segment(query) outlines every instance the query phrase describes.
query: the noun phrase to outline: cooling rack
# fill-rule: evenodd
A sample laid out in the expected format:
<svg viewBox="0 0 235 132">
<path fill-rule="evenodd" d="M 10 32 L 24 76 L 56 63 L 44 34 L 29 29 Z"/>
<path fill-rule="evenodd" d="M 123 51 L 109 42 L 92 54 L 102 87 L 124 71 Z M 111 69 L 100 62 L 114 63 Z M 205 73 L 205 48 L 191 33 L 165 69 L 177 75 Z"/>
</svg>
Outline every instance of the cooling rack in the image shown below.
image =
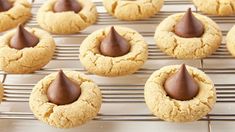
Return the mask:
<svg viewBox="0 0 235 132">
<path fill-rule="evenodd" d="M 188 7 L 192 7 L 193 11 L 197 11 L 196 6 L 195 8 L 190 0 L 165 0 L 165 4 L 161 12 L 149 19 L 132 22 L 124 21 L 120 21 L 107 14 L 104 10 L 101 1 L 96 0 L 95 3 L 99 12 L 99 18 L 96 24 L 93 25 L 84 31 L 78 34 L 68 35 L 53 35 L 57 44 L 56 50 L 52 61 L 48 65 L 32 74 L 21 75 L 13 74 L 8 74 L 0 70 L 0 78 L 4 85 L 4 94 L 3 103 L 7 103 L 9 106 L 21 104 L 25 104 L 27 105 L 30 93 L 34 85 L 43 77 L 62 68 L 83 72 L 95 80 L 101 79 L 97 82 L 101 89 L 103 98 L 103 104 L 111 104 L 116 105 L 120 104 L 125 105 L 137 105 L 141 104 L 146 108 L 143 95 L 144 89 L 144 84 L 146 80 L 150 75 L 150 74 L 164 65 L 175 64 L 180 64 L 183 62 L 197 67 L 211 76 L 214 81 L 217 92 L 217 104 L 222 104 L 223 106 L 235 104 L 235 82 L 230 79 L 230 81 L 223 81 L 235 74 L 234 60 L 227 50 L 224 40 L 218 50 L 212 55 L 204 59 L 187 61 L 177 60 L 168 56 L 157 48 L 153 41 L 154 31 L 155 28 L 163 19 L 172 14 L 185 11 Z M 149 57 L 145 66 L 135 73 L 127 77 L 111 79 L 104 78 L 93 75 L 87 72 L 81 65 L 78 57 L 80 44 L 85 37 L 95 30 L 109 25 L 121 25 L 130 27 L 136 29 L 139 33 L 143 35 L 149 44 Z M 132 113 L 126 113 L 121 110 L 113 113 L 102 110 L 94 120 L 104 122 L 108 121 L 117 122 L 163 122 L 159 119 L 151 115 L 151 113 L 147 110 L 143 112 L 135 111 Z M 206 131 L 211 132 L 213 131 L 211 122 L 235 122 L 235 109 L 231 109 L 232 112 L 223 111 L 210 113 L 198 121 L 207 122 L 207 127 Z M 13 110 L 0 111 L 0 120 L 36 120 L 33 115 L 29 110 L 24 111 L 15 109 Z M 210 17 L 219 24 L 222 30 L 223 36 L 226 36 L 228 30 L 232 27 L 235 22 L 235 17 L 231 16 L 227 17 L 209 16 Z M 34 27 L 39 27 L 36 21 L 36 14 L 37 10 L 43 3 L 43 1 L 32 1 L 33 7 L 33 17 L 27 24 L 27 26 Z M 25 78 L 33 80 L 28 82 L 24 80 Z M 126 78 L 130 79 L 128 83 Z"/>
</svg>

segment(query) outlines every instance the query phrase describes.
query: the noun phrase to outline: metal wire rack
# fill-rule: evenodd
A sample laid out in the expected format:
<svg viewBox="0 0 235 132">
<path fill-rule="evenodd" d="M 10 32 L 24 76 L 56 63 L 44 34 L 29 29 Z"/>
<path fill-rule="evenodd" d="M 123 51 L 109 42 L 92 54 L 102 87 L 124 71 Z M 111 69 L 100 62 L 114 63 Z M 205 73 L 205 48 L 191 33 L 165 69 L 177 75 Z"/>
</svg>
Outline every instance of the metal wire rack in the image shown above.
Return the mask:
<svg viewBox="0 0 235 132">
<path fill-rule="evenodd" d="M 143 88 L 145 84 L 137 85 L 127 84 L 121 85 L 123 84 L 112 85 L 103 83 L 105 84 L 98 84 L 100 85 L 103 97 L 103 103 L 130 103 L 135 104 L 140 103 L 144 103 Z M 35 84 L 26 83 L 24 84 L 18 84 L 6 83 L 5 81 L 10 74 L 0 71 L 0 77 L 2 74 L 3 77 L 2 81 L 4 85 L 4 95 L 3 102 L 16 103 L 21 103 L 28 102 L 29 95 L 32 89 Z M 133 22 L 121 21 L 116 19 L 104 12 L 100 12 L 98 22 L 94 25 L 107 25 L 115 23 L 117 25 L 124 25 L 133 24 L 137 25 L 142 24 L 154 24 L 156 25 L 169 15 L 179 12 L 177 11 L 163 11 L 158 14 L 147 20 L 142 20 Z M 234 59 L 227 50 L 225 43 L 222 43 L 218 50 L 214 54 L 209 57 L 205 59 L 200 60 L 201 69 L 209 74 L 235 74 L 235 68 L 226 68 L 222 67 L 216 68 L 209 68 L 205 67 L 204 60 L 217 60 Z M 145 114 L 111 114 L 101 113 L 93 120 L 102 121 L 162 121 L 149 113 Z M 52 61 L 79 61 L 78 54 L 79 56 L 79 44 L 68 43 L 64 44 L 57 43 L 56 50 Z M 235 103 L 235 83 L 230 84 L 224 83 L 215 84 L 218 96 L 217 103 Z M 205 117 L 203 117 L 200 121 L 208 121 L 208 131 L 211 131 L 210 121 L 235 121 L 235 113 L 231 114 L 225 113 L 221 113 L 219 114 L 209 114 Z M 0 119 L 28 120 L 35 120 L 33 114 L 29 112 L 0 112 Z M 166 60 L 174 60 L 174 58 L 169 57 L 164 53 L 160 51 L 154 43 L 150 43 L 149 46 L 149 61 Z M 235 17 L 230 16 L 226 17 L 209 16 L 219 24 L 228 24 L 232 25 L 235 21 Z M 188 0 L 165 0 L 165 5 L 171 6 L 172 5 L 187 5 L 192 6 L 192 2 Z M 90 32 L 82 32 L 82 33 L 71 35 L 53 35 L 54 39 L 63 38 L 83 38 L 87 36 Z M 44 68 L 29 75 L 46 75 L 52 72 L 56 72 L 59 68 Z M 141 69 L 134 74 L 139 75 L 150 75 L 154 71 L 158 69 L 156 68 L 147 67 Z M 33 27 L 38 27 L 36 20 L 36 13 L 33 13 L 33 17 L 26 25 Z M 155 32 L 144 31 L 139 32 L 145 37 L 153 37 Z M 88 74 L 85 69 L 81 68 L 68 68 L 70 69 L 82 72 Z M 38 9 L 42 4 L 42 3 L 33 2 L 33 8 Z M 222 31 L 224 36 L 227 34 L 228 30 L 226 29 Z M 102 6 L 102 2 L 94 2 L 98 6 Z"/>
</svg>

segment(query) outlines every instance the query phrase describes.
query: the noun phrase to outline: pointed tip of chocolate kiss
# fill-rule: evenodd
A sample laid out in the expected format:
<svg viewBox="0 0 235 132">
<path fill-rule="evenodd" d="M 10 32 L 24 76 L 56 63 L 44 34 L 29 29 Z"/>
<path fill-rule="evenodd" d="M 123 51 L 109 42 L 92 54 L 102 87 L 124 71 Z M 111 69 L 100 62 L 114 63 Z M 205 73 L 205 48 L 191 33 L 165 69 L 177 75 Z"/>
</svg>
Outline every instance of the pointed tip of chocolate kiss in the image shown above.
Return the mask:
<svg viewBox="0 0 235 132">
<path fill-rule="evenodd" d="M 131 47 L 127 40 L 118 33 L 113 26 L 110 29 L 110 30 L 108 34 L 102 41 L 100 45 L 100 50 L 101 54 L 106 56 L 113 57 L 117 57 L 122 56 L 128 53 L 129 52 Z"/>
<path fill-rule="evenodd" d="M 111 25 L 110 32 L 115 32 L 116 31 L 113 25 L 112 27 Z"/>
<path fill-rule="evenodd" d="M 64 75 L 64 73 L 62 69 L 61 68 L 58 72 L 59 77 L 60 76 Z"/>
<path fill-rule="evenodd" d="M 62 70 L 60 70 L 57 75 L 55 79 L 54 79 L 50 85 L 47 90 L 47 96 L 49 101 L 57 105 L 64 105 L 72 103 L 76 101 L 79 97 L 81 93 L 81 89 L 80 86 L 67 77 Z"/>
<path fill-rule="evenodd" d="M 10 47 L 13 48 L 20 50 L 27 47 L 33 47 L 37 45 L 39 43 L 39 39 L 33 34 L 27 31 L 21 23 L 20 25 L 18 25 L 17 29 L 13 37 L 11 38 L 10 43 Z"/>
<path fill-rule="evenodd" d="M 174 99 L 184 101 L 193 99 L 197 95 L 199 91 L 199 87 L 197 83 L 194 79 L 188 72 L 186 67 L 184 63 L 178 70 L 178 71 L 171 76 L 166 80 L 164 85 L 165 89 L 166 92 L 168 96 Z"/>
<path fill-rule="evenodd" d="M 192 14 L 191 8 L 188 8 L 187 13 Z"/>
<path fill-rule="evenodd" d="M 189 8 L 182 18 L 175 26 L 175 31 L 174 29 L 175 34 L 176 34 L 181 37 L 188 38 L 201 37 L 203 35 L 204 31 L 204 26 L 202 22 L 195 17 L 191 10 L 191 8 Z"/>
<path fill-rule="evenodd" d="M 0 0 L 0 12 L 7 11 L 12 8 L 13 4 L 12 6 L 12 3 L 7 0 Z"/>
<path fill-rule="evenodd" d="M 57 0 L 54 6 L 54 12 L 61 12 L 70 11 L 74 11 L 75 13 L 79 13 L 77 12 L 81 11 L 82 7 L 80 3 L 76 0 Z"/>
</svg>

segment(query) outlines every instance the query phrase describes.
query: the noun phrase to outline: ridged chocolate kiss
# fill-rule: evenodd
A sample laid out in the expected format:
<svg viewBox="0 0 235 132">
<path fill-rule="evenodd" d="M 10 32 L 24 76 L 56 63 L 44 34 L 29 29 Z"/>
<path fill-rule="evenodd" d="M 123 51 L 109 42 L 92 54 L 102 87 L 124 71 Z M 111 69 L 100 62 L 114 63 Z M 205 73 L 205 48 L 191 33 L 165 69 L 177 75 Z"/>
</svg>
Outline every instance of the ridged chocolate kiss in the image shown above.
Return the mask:
<svg viewBox="0 0 235 132">
<path fill-rule="evenodd" d="M 204 31 L 204 26 L 201 21 L 196 18 L 193 14 L 191 10 L 191 8 L 188 9 L 188 10 L 180 21 L 176 24 L 175 28 L 175 32 L 178 36 L 186 38 L 201 37 L 203 35 Z"/>
<path fill-rule="evenodd" d="M 78 99 L 81 93 L 81 89 L 80 86 L 71 80 L 64 74 L 62 70 L 60 70 L 57 75 L 55 79 L 50 85 L 48 88 L 47 92 L 47 96 L 50 102 L 51 102 L 58 105 L 64 105 L 72 103 Z"/>
<path fill-rule="evenodd" d="M 10 47 L 20 50 L 27 47 L 32 47 L 36 46 L 39 42 L 39 40 L 36 36 L 29 32 L 25 29 L 24 28 L 22 25 L 19 25 L 16 31 L 16 32 L 12 38 L 11 37 L 10 43 Z"/>
<path fill-rule="evenodd" d="M 184 64 L 183 64 L 177 72 L 167 79 L 164 85 L 167 95 L 174 99 L 184 101 L 193 99 L 198 93 L 199 91 L 199 87 L 197 83 L 194 79 L 188 72 Z"/>
<path fill-rule="evenodd" d="M 108 34 L 103 40 L 100 45 L 100 50 L 101 54 L 106 56 L 115 57 L 122 56 L 126 54 L 130 51 L 130 46 L 127 40 L 120 35 L 119 34 L 114 28 L 115 27 L 111 27 L 110 32 Z"/>
<path fill-rule="evenodd" d="M 12 9 L 12 4 L 7 0 L 0 0 L 0 12 L 6 11 L 10 9 L 11 7 Z"/>
<path fill-rule="evenodd" d="M 76 1 L 78 0 L 57 0 L 54 6 L 54 11 L 57 12 L 73 11 L 76 13 L 78 13 L 82 8 L 82 7 L 79 2 Z"/>
</svg>

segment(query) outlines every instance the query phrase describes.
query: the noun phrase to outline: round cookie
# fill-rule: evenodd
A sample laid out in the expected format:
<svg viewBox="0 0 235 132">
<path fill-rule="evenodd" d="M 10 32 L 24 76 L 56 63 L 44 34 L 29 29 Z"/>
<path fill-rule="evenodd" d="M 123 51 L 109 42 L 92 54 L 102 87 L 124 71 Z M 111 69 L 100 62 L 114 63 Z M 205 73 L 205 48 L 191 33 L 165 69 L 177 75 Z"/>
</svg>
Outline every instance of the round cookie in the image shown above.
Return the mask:
<svg viewBox="0 0 235 132">
<path fill-rule="evenodd" d="M 84 29 L 92 24 L 96 22 L 97 17 L 97 13 L 96 6 L 89 0 L 77 0 L 82 6 L 82 7 L 81 11 L 77 13 L 70 11 L 63 12 L 59 12 L 55 13 L 53 10 L 53 7 L 54 5 L 57 0 L 49 0 L 45 2 L 39 10 L 37 14 L 37 21 L 40 26 L 44 29 L 52 33 L 59 34 L 69 34 L 76 33 Z"/>
<path fill-rule="evenodd" d="M 165 83 L 168 78 L 175 73 L 180 67 L 180 65 L 174 65 L 170 66 L 166 66 L 157 71 L 154 72 L 147 81 L 145 85 L 144 93 L 145 101 L 148 107 L 153 114 L 161 119 L 168 121 L 179 122 L 187 122 L 194 121 L 198 120 L 204 116 L 209 112 L 210 112 L 212 108 L 216 101 L 216 91 L 213 83 L 207 75 L 201 71 L 193 67 L 187 66 L 187 69 L 189 73 L 197 83 L 199 87 L 199 91 L 198 93 L 193 99 L 184 101 L 177 100 L 172 98 L 168 96 L 165 90 Z"/>
<path fill-rule="evenodd" d="M 114 16 L 119 19 L 124 20 L 134 20 L 145 19 L 150 17 L 159 12 L 162 6 L 163 6 L 164 0 L 134 0 L 136 1 L 130 0 L 125 0 L 127 1 L 119 0 L 103 0 L 103 4 L 106 9 L 108 13 Z"/>
<path fill-rule="evenodd" d="M 18 24 L 26 22 L 31 16 L 31 4 L 26 0 L 9 0 L 9 2 L 13 3 L 12 8 L 6 11 L 0 12 L 0 28 L 0 32 L 5 31 L 12 28 L 16 27 Z"/>
<path fill-rule="evenodd" d="M 195 5 L 198 9 L 198 10 L 202 11 L 202 12 L 207 14 L 214 15 L 224 16 L 233 15 L 235 14 L 235 9 L 234 11 L 235 5 L 235 1 L 233 0 L 207 0 L 206 2 L 203 0 L 192 0 Z"/>
<path fill-rule="evenodd" d="M 47 76 L 37 83 L 35 87 L 34 87 L 30 96 L 29 103 L 31 109 L 35 116 L 40 120 L 46 123 L 55 127 L 62 128 L 69 128 L 77 126 L 79 126 L 94 118 L 97 114 L 101 106 L 102 100 L 102 98 L 100 90 L 96 84 L 81 73 L 73 71 L 66 71 L 63 73 L 65 73 L 67 77 L 75 82 L 80 85 L 81 89 L 81 94 L 79 98 L 74 102 L 69 104 L 63 105 L 57 105 L 49 102 L 46 92 L 48 88 L 51 83 L 56 77 L 57 73 L 53 73 Z"/>
<path fill-rule="evenodd" d="M 234 38 L 235 34 L 235 26 L 233 26 L 228 33 L 226 38 L 227 48 L 230 53 L 234 56 L 235 56 L 235 36 Z"/>
<path fill-rule="evenodd" d="M 105 56 L 101 54 L 99 49 L 102 41 L 108 34 L 110 30 L 110 27 L 103 29 L 98 30 L 89 35 L 82 43 L 80 47 L 80 53 L 79 57 L 81 62 L 90 73 L 92 73 L 103 76 L 119 76 L 131 74 L 135 72 L 144 64 L 147 59 L 148 55 L 148 49 L 147 44 L 142 36 L 137 32 L 129 28 L 117 26 L 114 27 L 120 35 L 121 36 L 126 39 L 130 46 L 130 51 L 126 54 L 122 56 L 116 57 Z"/>
<path fill-rule="evenodd" d="M 220 46 L 222 39 L 222 34 L 220 30 L 218 25 L 212 20 L 206 16 L 195 13 L 192 14 L 204 25 L 204 31 L 202 35 L 203 36 L 198 37 L 186 38 L 178 36 L 174 31 L 176 24 L 183 18 L 184 14 L 185 13 L 178 13 L 168 17 L 159 24 L 156 30 L 155 35 L 154 37 L 157 45 L 162 51 L 171 56 L 180 59 L 198 59 L 206 57 L 212 54 Z"/>
<path fill-rule="evenodd" d="M 3 89 L 3 85 L 0 81 L 0 104 L 3 98 L 3 93 L 4 93 Z"/>
<path fill-rule="evenodd" d="M 34 47 L 27 47 L 20 50 L 15 49 L 10 47 L 10 42 L 12 38 L 16 32 L 16 30 L 13 30 L 8 32 L 0 38 L 0 68 L 4 71 L 10 73 L 30 73 L 41 68 L 47 64 L 52 58 L 54 53 L 55 47 L 55 43 L 51 35 L 45 31 L 42 30 L 37 28 L 27 28 L 27 32 L 28 31 L 33 34 L 39 38 L 39 40 L 38 44 Z"/>
</svg>

